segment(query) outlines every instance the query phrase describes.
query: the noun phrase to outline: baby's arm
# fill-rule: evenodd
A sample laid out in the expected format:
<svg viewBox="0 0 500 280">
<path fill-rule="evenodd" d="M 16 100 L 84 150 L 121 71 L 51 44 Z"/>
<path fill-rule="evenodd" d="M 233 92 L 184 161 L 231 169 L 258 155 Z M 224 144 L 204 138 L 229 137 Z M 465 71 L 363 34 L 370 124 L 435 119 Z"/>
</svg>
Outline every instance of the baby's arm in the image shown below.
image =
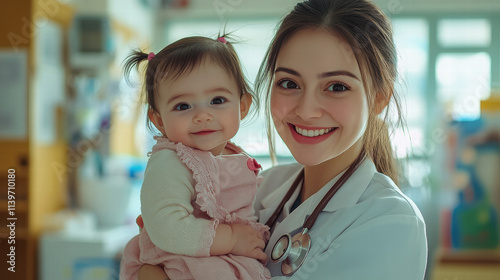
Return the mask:
<svg viewBox="0 0 500 280">
<path fill-rule="evenodd" d="M 159 266 L 153 265 L 143 265 L 140 269 L 138 275 L 138 280 L 168 280 L 170 279 L 166 274 L 163 269 Z"/>
<path fill-rule="evenodd" d="M 196 198 L 194 187 L 195 183 L 191 172 L 180 160 L 175 151 L 167 150 L 162 150 L 153 154 L 149 160 L 145 173 L 144 181 L 141 191 L 141 209 L 145 228 L 152 242 L 159 248 L 170 253 L 198 257 L 209 256 L 210 247 L 216 232 L 217 221 L 213 220 L 198 218 L 193 215 L 194 208 L 190 202 Z"/>
</svg>

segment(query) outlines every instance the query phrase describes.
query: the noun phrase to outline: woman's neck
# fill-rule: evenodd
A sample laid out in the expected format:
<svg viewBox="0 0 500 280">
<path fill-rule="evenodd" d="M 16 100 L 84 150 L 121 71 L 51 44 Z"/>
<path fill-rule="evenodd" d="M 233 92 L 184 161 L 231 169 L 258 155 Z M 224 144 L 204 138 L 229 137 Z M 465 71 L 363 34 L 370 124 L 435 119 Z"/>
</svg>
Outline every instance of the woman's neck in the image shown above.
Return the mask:
<svg viewBox="0 0 500 280">
<path fill-rule="evenodd" d="M 361 141 L 358 141 L 358 143 L 354 145 L 342 154 L 334 158 L 314 166 L 304 166 L 304 180 L 301 194 L 303 202 L 322 188 L 335 177 L 350 166 L 350 165 L 361 152 Z"/>
</svg>

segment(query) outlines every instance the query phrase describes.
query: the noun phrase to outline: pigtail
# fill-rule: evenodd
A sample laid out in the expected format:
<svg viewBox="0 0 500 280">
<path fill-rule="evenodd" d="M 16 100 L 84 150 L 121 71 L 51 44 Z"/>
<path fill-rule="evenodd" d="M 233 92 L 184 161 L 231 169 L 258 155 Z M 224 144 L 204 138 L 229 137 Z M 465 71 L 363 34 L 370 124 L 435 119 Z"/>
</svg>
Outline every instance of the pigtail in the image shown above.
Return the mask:
<svg viewBox="0 0 500 280">
<path fill-rule="evenodd" d="M 148 59 L 148 54 L 145 53 L 139 50 L 133 50 L 127 57 L 124 62 L 124 74 L 125 80 L 127 84 L 132 85 L 131 81 L 130 80 L 130 74 L 134 68 L 138 70 L 138 68 L 141 62 Z"/>
</svg>

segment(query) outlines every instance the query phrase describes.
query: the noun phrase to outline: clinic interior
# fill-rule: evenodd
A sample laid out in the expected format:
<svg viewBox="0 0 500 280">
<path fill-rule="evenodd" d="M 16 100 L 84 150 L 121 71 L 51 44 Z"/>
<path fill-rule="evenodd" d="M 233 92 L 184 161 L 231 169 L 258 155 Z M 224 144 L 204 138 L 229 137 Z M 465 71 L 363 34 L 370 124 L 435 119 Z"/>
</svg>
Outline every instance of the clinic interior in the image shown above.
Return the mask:
<svg viewBox="0 0 500 280">
<path fill-rule="evenodd" d="M 147 129 L 139 77 L 133 74 L 128 84 L 123 77 L 123 61 L 133 48 L 156 52 L 177 39 L 192 35 L 216 36 L 222 30 L 232 31 L 239 42 L 235 46 L 249 80 L 253 81 L 278 21 L 297 1 L 289 0 L 20 0 L 1 2 L 0 75 L 2 86 L 0 117 L 0 142 L 2 190 L 0 194 L 0 222 L 9 225 L 9 218 L 16 217 L 15 227 L 0 226 L 0 279 L 33 280 L 116 279 L 122 247 L 137 231 L 135 220 L 140 211 L 139 193 L 148 152 L 152 146 L 152 133 Z M 429 258 L 426 280 L 500 279 L 500 172 L 500 0 L 373 0 L 391 17 L 398 54 L 398 90 L 404 95 L 407 129 L 392 131 L 393 147 L 400 164 L 401 190 L 414 201 L 423 214 L 427 227 Z M 265 130 L 264 114 L 260 112 L 255 118 L 244 123 L 234 140 L 266 168 L 271 167 Z M 278 163 L 294 162 L 283 143 L 277 143 Z M 491 135 L 484 141 L 473 144 L 468 140 L 475 135 Z M 7 185 L 15 187 L 15 196 L 9 196 Z M 13 238 L 16 242 L 13 258 L 10 242 Z M 14 259 L 16 272 L 8 270 Z"/>
</svg>

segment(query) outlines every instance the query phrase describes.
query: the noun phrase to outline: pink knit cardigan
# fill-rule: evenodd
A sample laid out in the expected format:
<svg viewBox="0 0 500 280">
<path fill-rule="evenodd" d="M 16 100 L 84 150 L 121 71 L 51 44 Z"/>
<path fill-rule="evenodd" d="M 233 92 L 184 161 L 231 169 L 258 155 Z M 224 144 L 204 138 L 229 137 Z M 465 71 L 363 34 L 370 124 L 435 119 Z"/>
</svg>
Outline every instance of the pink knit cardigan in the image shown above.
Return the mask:
<svg viewBox="0 0 500 280">
<path fill-rule="evenodd" d="M 195 183 L 193 187 L 196 193 L 196 199 L 191 202 L 196 212 L 203 212 L 212 221 L 214 226 L 220 223 L 230 224 L 235 223 L 241 223 L 249 225 L 262 232 L 268 241 L 269 235 L 269 229 L 264 225 L 256 222 L 253 207 L 253 202 L 256 191 L 258 164 L 238 147 L 232 143 L 228 143 L 227 148 L 235 152 L 235 154 L 226 156 L 213 156 L 210 152 L 196 150 L 179 143 L 174 143 L 163 137 L 156 137 L 157 143 L 150 154 L 165 149 L 174 150 L 187 168 L 191 170 Z M 205 280 L 216 279 L 240 279 L 245 280 L 270 279 L 270 273 L 261 263 L 254 259 L 230 254 L 218 256 L 199 257 L 176 255 L 162 250 L 153 244 L 144 228 L 137 236 L 130 240 L 124 251 L 120 272 L 120 280 L 137 280 L 137 272 L 143 264 L 161 265 L 169 277 L 174 280 L 181 279 L 201 279 Z M 200 244 L 194 244 L 194 246 L 206 247 L 211 245 L 214 235 L 214 229 L 208 229 L 206 236 L 210 240 L 200 240 Z M 232 172 L 239 169 L 241 172 Z"/>
</svg>

